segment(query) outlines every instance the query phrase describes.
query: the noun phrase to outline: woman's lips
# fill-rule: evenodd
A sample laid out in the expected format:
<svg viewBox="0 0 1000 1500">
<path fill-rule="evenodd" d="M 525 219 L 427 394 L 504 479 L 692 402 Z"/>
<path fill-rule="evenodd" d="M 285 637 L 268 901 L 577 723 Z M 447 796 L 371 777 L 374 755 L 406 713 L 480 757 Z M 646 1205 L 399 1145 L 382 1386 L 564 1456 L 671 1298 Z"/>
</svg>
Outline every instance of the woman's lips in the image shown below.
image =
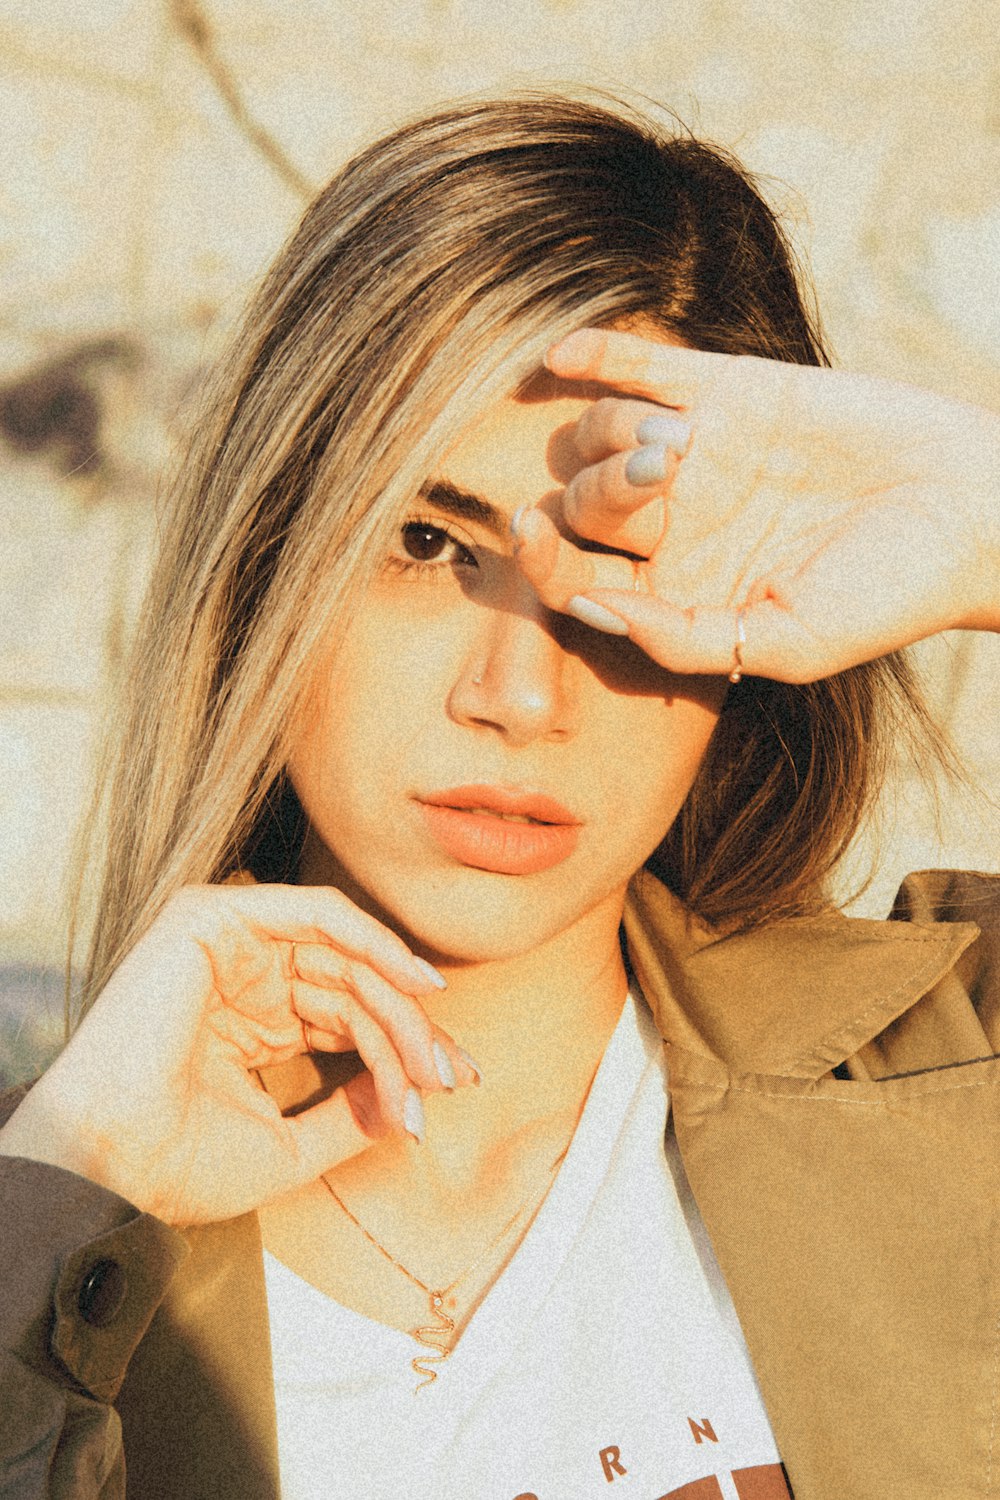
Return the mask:
<svg viewBox="0 0 1000 1500">
<path fill-rule="evenodd" d="M 471 784 L 418 797 L 430 834 L 442 850 L 461 864 L 496 873 L 520 875 L 539 873 L 565 860 L 575 849 L 581 824 L 566 808 L 550 797 L 493 786 Z"/>
</svg>

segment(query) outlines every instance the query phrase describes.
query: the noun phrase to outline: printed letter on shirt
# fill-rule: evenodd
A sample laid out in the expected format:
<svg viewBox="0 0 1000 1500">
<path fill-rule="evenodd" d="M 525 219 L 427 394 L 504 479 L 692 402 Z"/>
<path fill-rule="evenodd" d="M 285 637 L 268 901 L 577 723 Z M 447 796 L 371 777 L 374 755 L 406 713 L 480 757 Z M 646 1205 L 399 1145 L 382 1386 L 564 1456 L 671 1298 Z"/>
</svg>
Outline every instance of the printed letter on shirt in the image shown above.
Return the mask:
<svg viewBox="0 0 1000 1500">
<path fill-rule="evenodd" d="M 622 1476 L 626 1474 L 628 1470 L 620 1463 L 620 1449 L 616 1446 L 610 1446 L 601 1450 L 599 1454 L 605 1478 L 610 1482 L 614 1481 L 615 1474 Z"/>
<path fill-rule="evenodd" d="M 792 1500 L 782 1464 L 769 1464 L 732 1471 L 731 1476 L 740 1500 Z M 690 1482 L 659 1497 L 658 1500 L 724 1500 L 723 1491 L 716 1476 L 707 1476 L 701 1479 Z"/>
<path fill-rule="evenodd" d="M 661 1496 L 658 1500 L 724 1500 L 723 1493 L 717 1478 L 713 1476 L 707 1476 L 684 1485 Z"/>
<path fill-rule="evenodd" d="M 718 1439 L 710 1421 L 707 1417 L 702 1419 L 700 1423 L 689 1417 L 688 1421 L 696 1444 L 700 1444 L 707 1437 L 712 1443 L 717 1443 Z"/>
<path fill-rule="evenodd" d="M 732 1477 L 740 1500 L 790 1500 L 791 1494 L 782 1464 L 767 1464 L 732 1471 Z"/>
</svg>

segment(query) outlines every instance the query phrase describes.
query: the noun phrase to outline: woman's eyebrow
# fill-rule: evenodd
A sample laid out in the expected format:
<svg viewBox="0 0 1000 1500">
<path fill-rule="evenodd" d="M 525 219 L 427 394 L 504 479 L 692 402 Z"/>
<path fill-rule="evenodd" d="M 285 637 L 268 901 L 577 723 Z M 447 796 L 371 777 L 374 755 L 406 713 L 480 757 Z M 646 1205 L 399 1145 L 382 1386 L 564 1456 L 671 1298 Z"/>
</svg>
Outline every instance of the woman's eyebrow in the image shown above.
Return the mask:
<svg viewBox="0 0 1000 1500">
<path fill-rule="evenodd" d="M 509 520 L 504 513 L 477 495 L 445 480 L 433 480 L 421 487 L 419 498 L 426 500 L 440 510 L 459 519 L 475 522 L 496 537 L 502 539 L 508 537 L 510 532 Z"/>
</svg>

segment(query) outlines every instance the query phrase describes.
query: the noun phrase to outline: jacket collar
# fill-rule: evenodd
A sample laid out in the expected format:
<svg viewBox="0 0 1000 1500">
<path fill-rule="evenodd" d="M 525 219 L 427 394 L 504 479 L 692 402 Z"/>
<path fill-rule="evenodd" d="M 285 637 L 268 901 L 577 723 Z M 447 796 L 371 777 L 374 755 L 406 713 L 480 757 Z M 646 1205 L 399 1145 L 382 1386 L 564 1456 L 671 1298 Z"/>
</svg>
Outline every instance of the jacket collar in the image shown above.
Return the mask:
<svg viewBox="0 0 1000 1500">
<path fill-rule="evenodd" d="M 923 996 L 951 967 L 980 931 L 973 923 L 876 921 L 846 917 L 835 911 L 788 921 L 755 931 L 727 935 L 699 920 L 648 871 L 640 871 L 629 887 L 624 920 L 630 960 L 665 1040 L 721 1060 L 733 1073 L 759 1072 L 819 1078 L 847 1059 Z"/>
</svg>

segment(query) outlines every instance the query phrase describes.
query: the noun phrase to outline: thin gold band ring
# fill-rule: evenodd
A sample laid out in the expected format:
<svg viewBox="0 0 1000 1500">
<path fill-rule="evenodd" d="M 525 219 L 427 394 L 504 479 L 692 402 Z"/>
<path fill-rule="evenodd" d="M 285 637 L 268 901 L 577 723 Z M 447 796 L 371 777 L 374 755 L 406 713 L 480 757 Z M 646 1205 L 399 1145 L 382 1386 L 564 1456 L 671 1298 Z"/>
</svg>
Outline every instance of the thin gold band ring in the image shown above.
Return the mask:
<svg viewBox="0 0 1000 1500">
<path fill-rule="evenodd" d="M 736 684 L 741 680 L 744 669 L 743 649 L 746 644 L 746 637 L 744 623 L 744 608 L 739 608 L 736 614 L 736 640 L 734 645 L 733 664 L 728 676 L 729 683 Z"/>
</svg>

